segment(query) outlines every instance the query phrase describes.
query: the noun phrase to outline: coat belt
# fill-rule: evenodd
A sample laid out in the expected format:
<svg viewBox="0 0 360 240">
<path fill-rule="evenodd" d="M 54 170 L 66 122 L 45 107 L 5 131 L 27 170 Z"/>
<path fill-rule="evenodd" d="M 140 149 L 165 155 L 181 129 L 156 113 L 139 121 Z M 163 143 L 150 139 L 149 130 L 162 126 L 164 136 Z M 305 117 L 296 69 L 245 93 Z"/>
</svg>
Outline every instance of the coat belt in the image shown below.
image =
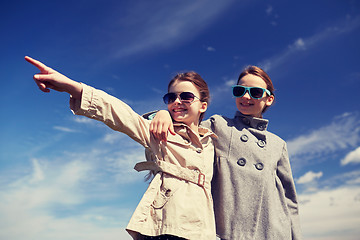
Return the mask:
<svg viewBox="0 0 360 240">
<path fill-rule="evenodd" d="M 171 175 L 177 178 L 185 180 L 191 182 L 200 186 L 200 187 L 204 187 L 205 183 L 205 175 L 202 173 L 197 169 L 193 170 L 179 166 L 178 166 L 174 164 L 163 161 L 156 161 L 158 162 L 150 161 L 146 161 L 144 162 L 140 162 L 135 165 L 134 169 L 139 172 L 139 171 L 150 170 L 157 172 L 163 172 Z"/>
</svg>

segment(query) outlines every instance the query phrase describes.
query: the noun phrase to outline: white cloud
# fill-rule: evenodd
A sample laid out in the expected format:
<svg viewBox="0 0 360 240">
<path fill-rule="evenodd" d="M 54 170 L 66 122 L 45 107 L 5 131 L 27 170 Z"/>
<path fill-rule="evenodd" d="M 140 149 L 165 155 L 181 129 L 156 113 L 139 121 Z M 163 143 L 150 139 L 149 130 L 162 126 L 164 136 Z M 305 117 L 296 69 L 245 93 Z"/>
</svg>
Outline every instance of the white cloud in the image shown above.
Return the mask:
<svg viewBox="0 0 360 240">
<path fill-rule="evenodd" d="M 283 67 L 287 62 L 297 54 L 301 51 L 308 50 L 315 47 L 319 45 L 323 42 L 335 37 L 341 34 L 345 34 L 352 31 L 356 29 L 360 26 L 360 15 L 353 18 L 349 17 L 344 20 L 346 21 L 340 20 L 338 23 L 331 27 L 326 28 L 323 30 L 317 33 L 312 36 L 304 38 L 305 37 L 300 37 L 297 39 L 280 53 L 263 61 L 258 64 L 261 67 L 266 71 L 279 67 Z"/>
<path fill-rule="evenodd" d="M 359 114 L 355 112 L 356 113 L 346 113 L 340 116 L 334 118 L 334 119 L 330 124 L 295 138 L 287 141 L 290 158 L 295 163 L 301 160 L 301 165 L 306 164 L 310 158 L 314 162 L 318 161 L 315 159 L 320 156 L 325 156 L 337 151 L 359 146 L 360 140 L 360 123 Z"/>
<path fill-rule="evenodd" d="M 142 174 L 137 174 L 132 168 L 134 162 L 139 161 L 141 152 L 128 154 L 124 157 L 119 153 L 112 159 L 104 158 L 101 151 L 94 150 L 89 152 L 65 154 L 56 159 L 47 160 L 32 159 L 32 165 L 16 171 L 18 174 L 15 181 L 2 182 L 0 189 L 0 239 L 10 239 L 14 240 L 31 239 L 44 240 L 51 239 L 60 240 L 87 239 L 91 240 L 100 239 L 131 239 L 124 229 L 137 202 L 132 203 L 130 207 L 122 204 L 122 196 L 129 194 L 125 183 L 134 183 L 126 172 L 132 170 L 137 176 L 137 182 L 142 182 Z M 147 185 L 143 183 L 143 188 L 137 188 L 139 192 Z M 2 173 L 4 178 L 6 173 Z"/>
<path fill-rule="evenodd" d="M 322 177 L 323 175 L 323 173 L 321 172 L 315 173 L 311 171 L 308 172 L 304 175 L 299 178 L 296 182 L 299 184 L 303 184 L 312 182 L 313 181 Z"/>
<path fill-rule="evenodd" d="M 352 163 L 360 163 L 360 147 L 358 147 L 358 148 L 351 152 L 346 155 L 344 159 L 341 160 L 341 165 L 344 165 L 342 166 Z"/>
<path fill-rule="evenodd" d="M 360 234 L 360 230 L 358 226 L 360 225 L 360 186 L 354 186 L 352 187 L 344 186 L 336 189 L 326 190 L 322 190 L 308 194 L 299 194 L 300 208 L 300 216 L 304 239 L 311 240 L 335 240 L 339 239 L 352 240 L 356 240 Z"/>
</svg>

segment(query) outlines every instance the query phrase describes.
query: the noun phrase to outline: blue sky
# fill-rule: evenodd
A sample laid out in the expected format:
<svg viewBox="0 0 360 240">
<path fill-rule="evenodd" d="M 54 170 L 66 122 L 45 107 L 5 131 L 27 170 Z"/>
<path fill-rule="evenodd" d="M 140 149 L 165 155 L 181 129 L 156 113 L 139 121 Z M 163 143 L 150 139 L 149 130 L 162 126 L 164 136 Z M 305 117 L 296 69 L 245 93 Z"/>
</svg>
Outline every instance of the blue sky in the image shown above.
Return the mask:
<svg viewBox="0 0 360 240">
<path fill-rule="evenodd" d="M 39 91 L 31 78 L 38 70 L 23 60 L 25 54 L 34 57 L 71 78 L 104 90 L 126 102 L 140 114 L 156 109 L 165 109 L 161 98 L 166 91 L 167 83 L 177 72 L 193 70 L 201 74 L 208 83 L 212 94 L 212 101 L 206 116 L 218 113 L 232 117 L 237 107 L 229 89 L 245 65 L 251 64 L 263 67 L 269 74 L 275 85 L 276 102 L 263 117 L 270 119 L 269 129 L 287 141 L 295 181 L 298 193 L 304 239 L 322 240 L 341 239 L 349 240 L 358 239 L 360 220 L 360 68 L 360 4 L 357 0 L 251 1 L 190 1 L 186 0 L 138 1 L 14 1 L 0 2 L 0 36 L 1 107 L 2 111 L 0 145 L 0 239 L 70 240 L 75 239 L 130 239 L 124 229 L 145 189 L 144 174 L 136 173 L 133 167 L 135 163 L 144 160 L 143 148 L 124 135 L 114 132 L 101 123 L 71 114 L 67 94 L 53 92 L 46 94 Z"/>
</svg>

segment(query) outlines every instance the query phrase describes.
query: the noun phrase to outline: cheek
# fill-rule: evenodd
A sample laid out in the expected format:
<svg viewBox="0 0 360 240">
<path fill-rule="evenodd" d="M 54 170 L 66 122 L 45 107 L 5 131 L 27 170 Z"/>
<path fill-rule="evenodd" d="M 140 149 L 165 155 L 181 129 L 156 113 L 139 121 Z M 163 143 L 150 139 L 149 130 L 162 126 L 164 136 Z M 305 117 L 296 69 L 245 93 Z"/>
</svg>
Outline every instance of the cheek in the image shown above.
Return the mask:
<svg viewBox="0 0 360 240">
<path fill-rule="evenodd" d="M 239 111 L 240 111 L 240 105 L 241 107 L 240 103 L 240 99 L 238 98 L 236 98 L 235 101 L 236 106 Z"/>
</svg>

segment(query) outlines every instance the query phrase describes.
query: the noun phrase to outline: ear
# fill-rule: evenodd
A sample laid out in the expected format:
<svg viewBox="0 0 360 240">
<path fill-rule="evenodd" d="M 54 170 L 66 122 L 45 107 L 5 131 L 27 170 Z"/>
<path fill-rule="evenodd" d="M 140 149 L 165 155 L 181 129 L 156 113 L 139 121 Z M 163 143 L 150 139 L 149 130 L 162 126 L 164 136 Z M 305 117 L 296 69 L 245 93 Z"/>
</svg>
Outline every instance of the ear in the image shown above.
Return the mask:
<svg viewBox="0 0 360 240">
<path fill-rule="evenodd" d="M 274 101 L 274 95 L 272 95 L 268 97 L 266 101 L 266 106 L 268 106 L 268 107 L 272 105 Z"/>
<path fill-rule="evenodd" d="M 201 102 L 201 108 L 199 110 L 200 113 L 202 113 L 206 112 L 208 104 L 207 102 Z"/>
</svg>

